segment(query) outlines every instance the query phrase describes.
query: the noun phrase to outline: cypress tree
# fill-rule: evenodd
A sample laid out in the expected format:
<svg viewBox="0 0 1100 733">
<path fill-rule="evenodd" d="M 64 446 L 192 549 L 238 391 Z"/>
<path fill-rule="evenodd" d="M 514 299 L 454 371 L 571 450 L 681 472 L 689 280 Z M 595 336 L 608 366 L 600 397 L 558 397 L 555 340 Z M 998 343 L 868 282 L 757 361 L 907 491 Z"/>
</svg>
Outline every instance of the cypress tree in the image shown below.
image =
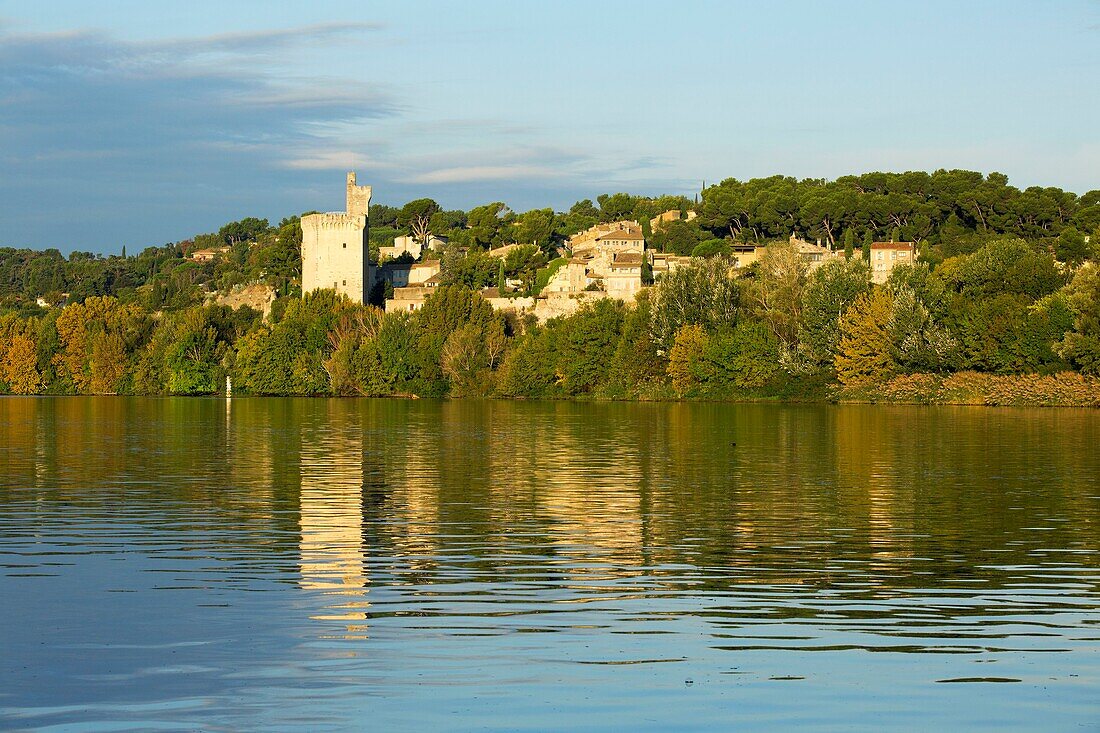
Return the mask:
<svg viewBox="0 0 1100 733">
<path fill-rule="evenodd" d="M 506 282 L 505 273 L 505 268 L 504 259 L 500 257 L 497 280 L 497 286 L 499 294 L 503 296 Z"/>
<path fill-rule="evenodd" d="M 873 242 L 873 234 L 869 229 L 865 235 L 862 246 L 862 254 L 865 262 L 869 262 L 871 255 L 871 249 Z"/>
<path fill-rule="evenodd" d="M 901 231 L 899 227 L 895 227 L 892 231 L 891 237 L 891 241 L 896 242 L 901 242 Z"/>
<path fill-rule="evenodd" d="M 846 260 L 851 261 L 854 255 L 854 232 L 851 228 L 845 231 L 844 242 L 844 251 Z"/>
</svg>

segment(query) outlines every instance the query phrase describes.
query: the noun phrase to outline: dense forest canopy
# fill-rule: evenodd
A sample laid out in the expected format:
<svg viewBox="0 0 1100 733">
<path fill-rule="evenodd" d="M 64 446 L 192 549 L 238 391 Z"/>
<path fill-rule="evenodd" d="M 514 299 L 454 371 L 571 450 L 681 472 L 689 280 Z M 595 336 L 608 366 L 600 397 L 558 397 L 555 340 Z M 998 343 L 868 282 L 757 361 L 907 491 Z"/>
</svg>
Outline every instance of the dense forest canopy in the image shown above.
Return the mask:
<svg viewBox="0 0 1100 733">
<path fill-rule="evenodd" d="M 911 375 L 1100 375 L 1100 190 L 1078 195 L 1055 188 L 1014 188 L 1002 174 L 939 171 L 865 174 L 830 181 L 777 176 L 746 181 L 727 179 L 693 197 L 611 194 L 577 202 L 566 211 L 539 209 L 517 213 L 501 202 L 450 212 L 426 197 L 398 207 L 375 204 L 369 210 L 371 259 L 396 236 L 441 237 L 447 242 L 439 256 L 443 285 L 416 314 L 387 313 L 322 292 L 300 297 L 301 218 L 288 216 L 276 225 L 251 216 L 188 240 L 119 256 L 0 248 L 0 392 L 200 394 L 218 392 L 229 374 L 242 392 L 258 394 L 485 394 L 534 397 L 611 396 L 822 395 L 827 386 L 880 384 Z M 692 264 L 665 276 L 630 306 L 606 299 L 544 324 L 490 308 L 476 290 L 512 282 L 517 295 L 536 294 L 562 262 L 567 238 L 595 223 L 636 219 L 651 249 L 694 257 Z M 884 285 L 871 284 L 865 257 L 872 241 L 916 242 L 917 264 L 897 267 Z M 278 295 L 270 315 L 215 304 L 213 295 L 258 282 Z M 846 252 L 847 256 L 811 269 L 787 241 L 792 233 Z M 757 265 L 735 272 L 728 254 L 741 244 L 769 245 Z M 499 259 L 485 253 L 506 244 L 521 244 Z M 669 210 L 679 214 L 652 226 L 651 219 Z"/>
</svg>

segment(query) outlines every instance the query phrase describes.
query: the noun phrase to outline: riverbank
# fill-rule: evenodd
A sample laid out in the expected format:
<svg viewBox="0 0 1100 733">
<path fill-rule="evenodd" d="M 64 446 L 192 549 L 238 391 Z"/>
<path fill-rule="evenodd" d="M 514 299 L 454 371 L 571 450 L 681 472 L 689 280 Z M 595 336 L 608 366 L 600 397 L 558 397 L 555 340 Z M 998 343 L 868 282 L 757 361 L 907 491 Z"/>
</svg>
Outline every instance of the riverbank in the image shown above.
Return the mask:
<svg viewBox="0 0 1100 733">
<path fill-rule="evenodd" d="M 834 400 L 843 403 L 938 404 L 947 405 L 1100 407 L 1100 378 L 1087 376 L 1074 372 L 1062 372 L 1048 375 L 1032 374 L 1000 375 L 967 371 L 947 375 L 925 374 L 900 375 L 886 381 L 869 384 L 835 387 Z"/>
<path fill-rule="evenodd" d="M 524 402 L 531 401 L 600 402 L 666 402 L 776 404 L 866 404 L 1049 407 L 1079 407 L 1100 408 L 1100 378 L 1075 373 L 999 375 L 967 371 L 947 375 L 925 374 L 899 375 L 884 381 L 857 385 L 842 385 L 824 380 L 820 376 L 778 381 L 764 387 L 749 390 L 679 395 L 666 383 L 659 383 L 633 394 L 606 394 L 538 397 L 506 396 L 491 394 L 452 394 L 446 398 L 452 400 L 483 399 Z M 412 393 L 394 393 L 386 395 L 342 395 L 343 398 L 366 397 L 417 401 L 423 396 Z M 330 394 L 314 394 L 252 395 L 237 393 L 236 397 L 335 397 Z M 219 393 L 196 395 L 148 395 L 125 393 L 117 396 L 177 397 L 182 396 L 210 397 L 225 396 Z M 48 393 L 39 396 L 79 396 L 75 394 Z"/>
</svg>

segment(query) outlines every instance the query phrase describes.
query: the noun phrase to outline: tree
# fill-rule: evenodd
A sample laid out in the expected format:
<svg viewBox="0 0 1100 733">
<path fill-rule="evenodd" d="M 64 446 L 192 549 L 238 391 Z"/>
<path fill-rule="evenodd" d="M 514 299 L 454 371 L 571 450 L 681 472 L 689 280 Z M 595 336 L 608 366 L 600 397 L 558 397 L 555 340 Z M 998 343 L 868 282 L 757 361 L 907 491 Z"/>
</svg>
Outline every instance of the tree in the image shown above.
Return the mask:
<svg viewBox="0 0 1100 733">
<path fill-rule="evenodd" d="M 1002 293 L 1019 293 L 1035 300 L 1057 290 L 1064 282 L 1064 278 L 1051 254 L 1037 251 L 1022 239 L 1001 239 L 992 241 L 971 254 L 962 258 L 947 280 L 958 292 L 968 297 L 991 296 Z"/>
<path fill-rule="evenodd" d="M 562 321 L 556 330 L 558 350 L 557 369 L 563 391 L 571 395 L 594 392 L 606 382 L 610 365 L 621 336 L 626 307 L 617 300 L 604 298 L 583 306 L 571 317 Z"/>
<path fill-rule="evenodd" d="M 874 239 L 872 232 L 868 230 L 865 234 L 862 244 L 861 252 L 864 263 L 865 262 L 870 264 L 872 247 Z"/>
<path fill-rule="evenodd" d="M 517 216 L 512 226 L 512 238 L 518 243 L 531 244 L 548 253 L 555 250 L 560 237 L 557 233 L 557 225 L 556 216 L 551 208 L 531 210 Z"/>
<path fill-rule="evenodd" d="M 617 193 L 610 195 L 601 195 L 597 197 L 597 201 L 600 205 L 600 222 L 611 222 L 629 219 L 633 217 L 635 208 L 637 204 L 637 198 L 626 193 Z"/>
<path fill-rule="evenodd" d="M 224 244 L 231 246 L 241 242 L 256 241 L 260 235 L 266 233 L 269 229 L 269 223 L 267 219 L 261 219 L 254 217 L 248 217 L 239 221 L 226 224 L 219 230 L 218 235 Z"/>
<path fill-rule="evenodd" d="M 815 366 L 832 365 L 840 335 L 840 323 L 843 314 L 856 298 L 871 288 L 869 267 L 863 260 L 829 261 L 808 276 L 806 285 L 802 292 L 801 322 L 798 327 L 798 339 L 802 356 Z"/>
<path fill-rule="evenodd" d="M 1100 375 L 1100 267 L 1091 263 L 1079 269 L 1071 282 L 1063 291 L 1073 316 L 1073 329 L 1062 338 L 1054 347 L 1055 352 L 1069 361 L 1084 374 Z"/>
<path fill-rule="evenodd" d="M 725 257 L 730 257 L 732 250 L 727 240 L 711 239 L 697 245 L 690 253 L 692 257 L 704 258 L 719 255 Z"/>
<path fill-rule="evenodd" d="M 734 276 L 734 266 L 730 259 L 717 256 L 706 260 L 693 260 L 691 265 L 678 268 L 664 276 L 653 289 L 651 331 L 654 340 L 664 352 L 671 348 L 677 332 L 685 325 L 696 324 L 707 330 L 716 330 L 722 327 L 731 327 L 736 324 L 741 304 L 741 290 Z"/>
<path fill-rule="evenodd" d="M 764 386 L 779 370 L 780 344 L 770 329 L 759 321 L 743 320 L 733 329 L 724 329 L 709 336 L 703 351 L 702 363 L 696 368 L 709 390 L 721 393 L 730 389 L 750 389 Z"/>
<path fill-rule="evenodd" d="M 504 358 L 497 384 L 500 394 L 513 397 L 548 397 L 560 395 L 556 370 L 556 360 L 553 345 L 552 322 L 546 327 L 532 329 L 519 338 Z"/>
<path fill-rule="evenodd" d="M 846 229 L 844 237 L 844 252 L 845 260 L 851 262 L 854 256 L 854 243 L 855 237 L 853 229 Z"/>
<path fill-rule="evenodd" d="M 476 325 L 468 323 L 452 332 L 447 338 L 441 350 L 441 367 L 450 382 L 453 393 L 464 394 L 475 390 L 480 377 L 488 368 L 488 357 L 485 346 L 483 330 Z"/>
<path fill-rule="evenodd" d="M 1062 230 L 1055 243 L 1055 251 L 1057 258 L 1061 261 L 1071 265 L 1078 265 L 1090 256 L 1089 244 L 1083 234 L 1074 227 L 1070 226 Z"/>
<path fill-rule="evenodd" d="M 491 322 L 501 317 L 479 293 L 457 284 L 437 287 L 414 316 L 414 326 L 417 338 L 418 383 L 416 387 L 419 393 L 430 395 L 443 395 L 447 390 L 448 385 L 441 364 L 442 350 L 448 338 L 458 329 L 471 324 L 482 333 Z"/>
<path fill-rule="evenodd" d="M 702 382 L 701 365 L 708 342 L 707 332 L 700 324 L 690 323 L 681 327 L 676 331 L 673 345 L 669 353 L 668 373 L 675 391 L 682 397 L 696 390 Z"/>
<path fill-rule="evenodd" d="M 130 366 L 130 355 L 146 340 L 152 322 L 136 303 L 122 304 L 114 297 L 90 297 L 82 303 L 70 305 L 62 310 L 57 319 L 58 351 L 53 358 L 62 379 L 69 381 L 76 390 L 85 394 L 114 393 L 123 389 L 123 381 Z"/>
<path fill-rule="evenodd" d="M 932 313 L 915 289 L 902 282 L 889 288 L 891 296 L 891 310 L 889 328 L 893 348 L 892 353 L 899 368 L 908 371 L 934 372 L 950 370 L 957 365 L 959 345 L 955 338 L 933 318 Z"/>
<path fill-rule="evenodd" d="M 411 315 L 403 312 L 387 313 L 379 320 L 377 329 L 364 334 L 364 338 L 356 348 L 352 358 L 352 365 L 360 392 L 367 396 L 379 396 L 412 391 L 418 374 L 417 345 L 415 327 Z"/>
<path fill-rule="evenodd" d="M 834 363 L 840 381 L 846 385 L 855 385 L 889 377 L 895 373 L 897 366 L 892 355 L 892 340 L 890 325 L 893 304 L 891 295 L 886 289 L 878 288 L 858 296 L 842 318 L 840 326 L 841 335 Z"/>
<path fill-rule="evenodd" d="M 651 245 L 659 251 L 673 253 L 683 256 L 691 255 L 693 251 L 700 243 L 702 234 L 695 221 L 675 220 L 666 223 L 651 236 Z"/>
<path fill-rule="evenodd" d="M 652 311 L 649 291 L 642 290 L 636 297 L 634 308 L 628 311 L 624 320 L 622 332 L 609 369 L 608 391 L 613 395 L 624 396 L 655 385 L 665 378 L 667 360 L 659 354 L 657 343 L 653 340 L 651 327 Z"/>
<path fill-rule="evenodd" d="M 409 202 L 404 205 L 396 217 L 396 221 L 399 226 L 407 230 L 416 241 L 422 244 L 426 244 L 431 233 L 430 224 L 433 215 L 440 211 L 440 206 L 433 200 L 429 198 L 421 198 Z"/>
<path fill-rule="evenodd" d="M 22 332 L 11 337 L 6 353 L 1 364 L 3 378 L 13 393 L 26 395 L 39 393 L 45 384 L 37 365 L 37 346 L 34 339 Z"/>
<path fill-rule="evenodd" d="M 291 298 L 281 318 L 272 323 L 267 323 L 239 340 L 234 368 L 234 383 L 245 393 L 275 395 L 313 395 L 330 393 L 332 388 L 325 364 L 334 350 L 330 333 L 337 329 L 342 319 L 362 307 L 331 290 L 316 290 L 300 298 Z"/>
<path fill-rule="evenodd" d="M 757 278 L 750 292 L 759 315 L 771 328 L 779 341 L 789 347 L 796 344 L 799 324 L 801 319 L 802 291 L 805 284 L 808 265 L 794 245 L 788 241 L 769 245 L 757 264 Z"/>
</svg>

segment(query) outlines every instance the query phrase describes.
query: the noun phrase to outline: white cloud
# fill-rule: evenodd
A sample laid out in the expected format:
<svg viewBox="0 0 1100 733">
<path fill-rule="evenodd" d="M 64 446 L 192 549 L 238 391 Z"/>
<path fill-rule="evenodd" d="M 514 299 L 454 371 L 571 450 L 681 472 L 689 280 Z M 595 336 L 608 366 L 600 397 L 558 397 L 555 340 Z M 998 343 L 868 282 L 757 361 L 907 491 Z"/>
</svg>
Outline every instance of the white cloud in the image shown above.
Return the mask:
<svg viewBox="0 0 1100 733">
<path fill-rule="evenodd" d="M 438 169 L 414 175 L 405 179 L 405 182 L 423 184 L 455 183 L 479 181 L 510 180 L 522 178 L 527 179 L 535 178 L 543 180 L 560 177 L 562 172 L 539 166 L 507 165 L 498 166 L 466 166 Z"/>
<path fill-rule="evenodd" d="M 329 151 L 315 153 L 287 160 L 282 163 L 282 167 L 297 170 L 363 169 L 384 167 L 364 154 L 346 150 L 342 151 Z"/>
</svg>

